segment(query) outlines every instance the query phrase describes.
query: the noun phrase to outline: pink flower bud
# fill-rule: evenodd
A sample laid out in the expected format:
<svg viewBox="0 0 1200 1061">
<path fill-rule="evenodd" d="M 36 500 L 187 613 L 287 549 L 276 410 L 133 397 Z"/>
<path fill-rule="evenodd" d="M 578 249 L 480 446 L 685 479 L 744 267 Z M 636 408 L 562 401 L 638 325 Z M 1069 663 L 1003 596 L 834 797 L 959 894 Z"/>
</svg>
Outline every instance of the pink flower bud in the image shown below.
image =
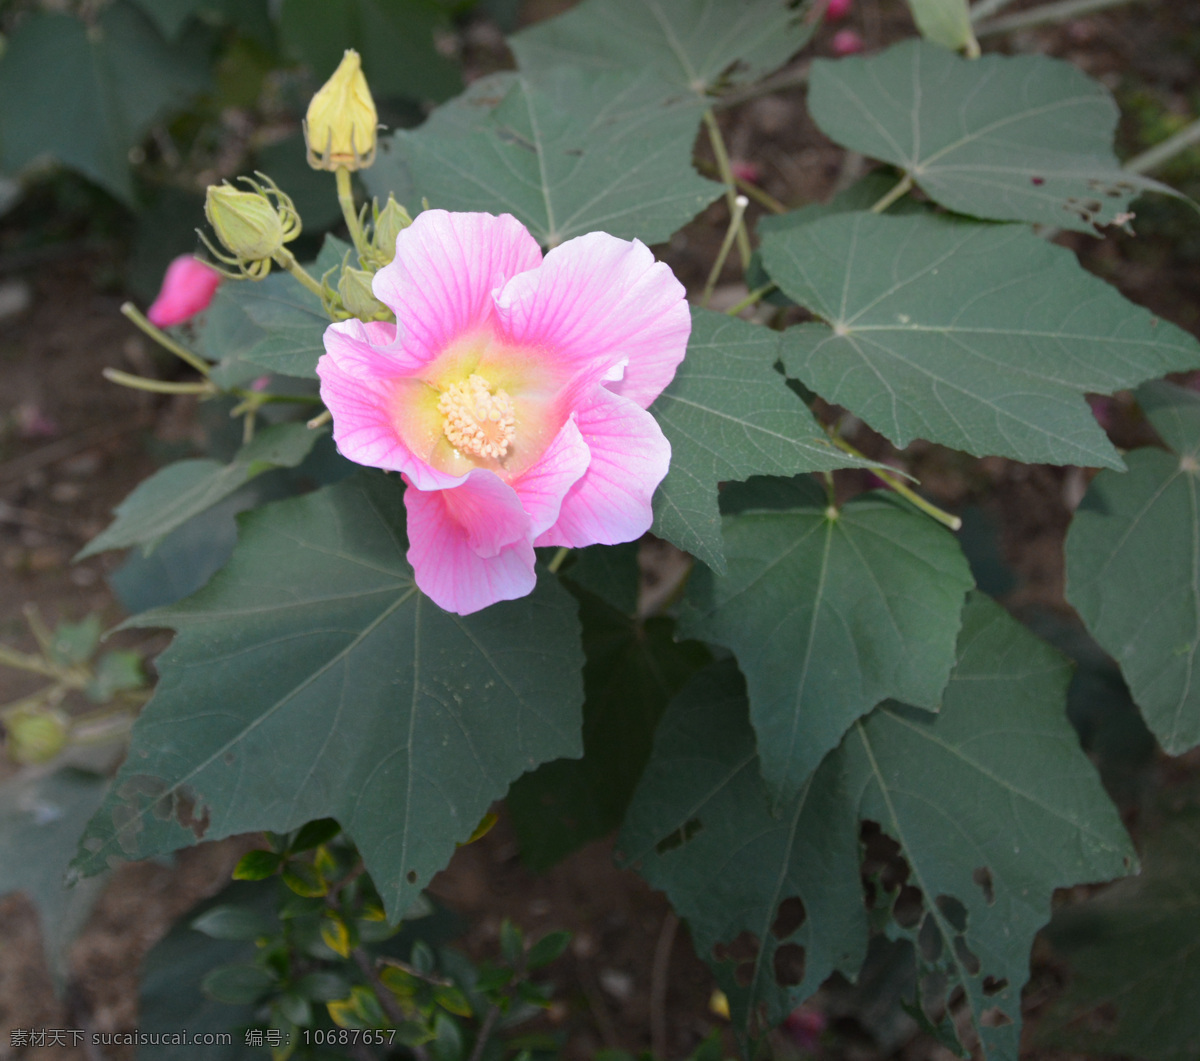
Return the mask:
<svg viewBox="0 0 1200 1061">
<path fill-rule="evenodd" d="M 806 1006 L 801 1006 L 792 1012 L 784 1021 L 783 1028 L 798 1046 L 810 1051 L 816 1047 L 827 1025 L 827 1018 L 823 1012 Z"/>
<path fill-rule="evenodd" d="M 169 327 L 183 322 L 205 309 L 210 303 L 221 280 L 219 273 L 191 255 L 184 255 L 174 259 L 168 266 L 160 292 L 147 312 L 147 317 L 157 328 Z"/>
<path fill-rule="evenodd" d="M 836 21 L 845 18 L 850 12 L 852 5 L 852 0 L 829 0 L 826 10 L 825 17 L 826 21 Z"/>
<path fill-rule="evenodd" d="M 841 29 L 834 35 L 831 46 L 834 54 L 838 56 L 845 56 L 862 51 L 865 46 L 863 40 L 857 32 L 851 29 Z"/>
<path fill-rule="evenodd" d="M 759 182 L 761 175 L 760 168 L 755 162 L 735 159 L 731 163 L 731 169 L 735 178 L 755 185 Z"/>
</svg>

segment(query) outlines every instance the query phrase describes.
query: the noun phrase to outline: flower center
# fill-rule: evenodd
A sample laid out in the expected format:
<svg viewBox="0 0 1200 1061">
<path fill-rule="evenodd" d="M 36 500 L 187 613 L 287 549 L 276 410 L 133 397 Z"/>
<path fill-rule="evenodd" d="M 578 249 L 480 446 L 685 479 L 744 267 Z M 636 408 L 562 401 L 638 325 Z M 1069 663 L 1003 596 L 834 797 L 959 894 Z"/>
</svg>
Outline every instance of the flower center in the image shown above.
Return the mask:
<svg viewBox="0 0 1200 1061">
<path fill-rule="evenodd" d="M 465 381 L 451 384 L 442 394 L 437 409 L 443 416 L 443 431 L 453 446 L 461 453 L 483 458 L 500 459 L 505 457 L 516 433 L 514 405 L 508 394 L 502 389 L 492 390 L 489 381 L 481 375 L 473 374 Z"/>
</svg>

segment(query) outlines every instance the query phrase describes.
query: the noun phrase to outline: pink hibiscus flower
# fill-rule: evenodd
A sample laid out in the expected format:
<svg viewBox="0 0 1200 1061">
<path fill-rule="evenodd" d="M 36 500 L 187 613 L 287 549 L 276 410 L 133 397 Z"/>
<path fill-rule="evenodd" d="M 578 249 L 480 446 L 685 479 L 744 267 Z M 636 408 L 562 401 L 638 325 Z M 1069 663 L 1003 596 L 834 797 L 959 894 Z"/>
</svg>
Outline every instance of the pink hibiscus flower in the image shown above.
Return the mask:
<svg viewBox="0 0 1200 1061">
<path fill-rule="evenodd" d="M 147 311 L 147 319 L 159 328 L 169 327 L 183 322 L 205 309 L 210 304 L 221 281 L 221 275 L 212 268 L 191 255 L 182 255 L 172 260 L 166 271 L 160 292 Z"/>
<path fill-rule="evenodd" d="M 373 294 L 395 312 L 398 325 L 350 320 L 329 326 L 317 370 L 339 450 L 352 461 L 403 473 L 411 562 L 418 587 L 442 608 L 462 614 L 530 593 L 535 585 L 534 546 L 580 546 L 634 541 L 652 524 L 651 496 L 667 472 L 671 447 L 647 409 L 674 376 L 691 331 L 683 287 L 644 245 L 595 232 L 566 242 L 543 256 L 534 238 L 513 216 L 428 210 L 398 235 L 396 259 L 376 274 Z"/>
</svg>

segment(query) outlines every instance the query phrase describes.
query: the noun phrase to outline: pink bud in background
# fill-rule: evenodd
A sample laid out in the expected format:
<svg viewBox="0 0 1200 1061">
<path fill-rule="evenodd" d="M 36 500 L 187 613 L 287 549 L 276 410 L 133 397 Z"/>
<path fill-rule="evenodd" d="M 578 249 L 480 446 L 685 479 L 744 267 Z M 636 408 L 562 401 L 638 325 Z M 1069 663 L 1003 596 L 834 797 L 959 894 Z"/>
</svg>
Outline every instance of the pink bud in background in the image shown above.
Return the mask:
<svg viewBox="0 0 1200 1061">
<path fill-rule="evenodd" d="M 858 33 L 850 29 L 844 29 L 838 31 L 833 37 L 831 45 L 833 53 L 838 56 L 845 56 L 862 51 L 865 46 L 863 41 Z"/>
<path fill-rule="evenodd" d="M 850 12 L 852 5 L 852 0 L 829 0 L 826 10 L 825 17 L 826 21 L 836 21 L 845 18 Z"/>
<path fill-rule="evenodd" d="M 160 328 L 173 326 L 187 320 L 207 307 L 210 303 L 221 280 L 221 274 L 191 255 L 184 255 L 174 259 L 167 268 L 159 294 L 147 312 L 147 317 L 151 323 Z"/>
<path fill-rule="evenodd" d="M 825 1014 L 819 1010 L 805 1006 L 801 1006 L 792 1012 L 783 1022 L 783 1029 L 801 1049 L 810 1051 L 818 1046 L 820 1038 L 828 1023 Z"/>
<path fill-rule="evenodd" d="M 731 170 L 735 178 L 757 185 L 761 177 L 760 167 L 755 162 L 735 159 L 731 163 Z"/>
</svg>

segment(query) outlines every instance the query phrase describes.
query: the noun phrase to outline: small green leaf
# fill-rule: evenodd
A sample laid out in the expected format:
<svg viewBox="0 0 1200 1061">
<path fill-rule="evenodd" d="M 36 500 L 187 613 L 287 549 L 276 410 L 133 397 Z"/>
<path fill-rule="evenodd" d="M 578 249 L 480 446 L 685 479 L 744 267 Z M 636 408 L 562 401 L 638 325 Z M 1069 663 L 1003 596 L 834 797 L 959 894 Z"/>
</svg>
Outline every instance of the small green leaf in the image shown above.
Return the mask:
<svg viewBox="0 0 1200 1061">
<path fill-rule="evenodd" d="M 350 926 L 334 911 L 327 911 L 323 917 L 320 932 L 322 939 L 331 950 L 343 959 L 349 958 L 355 944 L 355 939 Z"/>
<path fill-rule="evenodd" d="M 1092 482 L 1073 519 L 1066 541 L 1067 596 L 1097 642 L 1115 658 L 1149 727 L 1169 754 L 1178 755 L 1200 743 L 1200 685 L 1195 680 L 1196 659 L 1200 651 L 1200 420 L 1200 395 L 1166 383 L 1153 383 L 1139 389 L 1138 396 L 1152 422 L 1175 452 L 1144 448 L 1125 455 L 1128 473 L 1101 472 Z"/>
<path fill-rule="evenodd" d="M 973 582 L 968 565 L 952 535 L 930 519 L 881 495 L 854 500 L 833 515 L 825 508 L 746 512 L 725 518 L 724 535 L 730 573 L 724 579 L 699 569 L 689 583 L 689 601 L 695 610 L 685 614 L 681 628 L 686 635 L 714 641 L 733 650 L 746 677 L 764 779 L 780 799 L 791 800 L 853 722 L 888 697 L 936 710 L 953 666 L 963 600 Z"/>
<path fill-rule="evenodd" d="M 102 627 L 99 616 L 93 613 L 78 623 L 60 622 L 54 631 L 50 648 L 50 656 L 55 663 L 65 666 L 72 666 L 83 663 L 90 659 L 99 643 Z"/>
<path fill-rule="evenodd" d="M 946 48 L 953 50 L 967 49 L 978 55 L 978 45 L 973 34 L 967 0 L 907 0 L 915 22 L 923 37 Z"/>
<path fill-rule="evenodd" d="M 773 229 L 763 238 L 763 264 L 783 290 L 824 322 L 795 325 L 784 332 L 782 350 L 786 370 L 827 400 L 847 407 L 901 447 L 920 437 L 979 455 L 996 454 L 1024 461 L 1121 468 L 1120 458 L 1089 411 L 1084 392 L 1109 393 L 1167 373 L 1200 365 L 1200 342 L 1124 299 L 1114 288 L 1081 269 L 1072 253 L 1035 236 L 1023 227 L 972 224 L 923 213 L 900 217 L 853 212 L 827 216 L 795 228 Z"/>
<path fill-rule="evenodd" d="M 719 481 L 746 479 L 753 475 L 785 475 L 865 464 L 835 449 L 811 414 L 774 368 L 779 357 L 779 335 L 771 330 L 707 310 L 693 309 L 689 349 L 673 380 L 651 408 L 673 448 L 670 471 L 653 498 L 655 521 L 652 530 L 719 572 L 725 571 L 716 488 Z"/>
<path fill-rule="evenodd" d="M 312 1007 L 308 999 L 295 992 L 283 992 L 275 1001 L 275 1005 L 282 1016 L 292 1024 L 298 1027 L 309 1027 L 312 1023 L 313 1014 Z"/>
<path fill-rule="evenodd" d="M 296 992 L 309 1001 L 326 1002 L 349 996 L 350 984 L 339 974 L 329 971 L 317 971 L 308 974 L 296 983 L 295 988 Z"/>
<path fill-rule="evenodd" d="M 591 72 L 633 72 L 643 76 L 664 97 L 690 92 L 705 100 L 712 93 L 735 84 L 753 82 L 784 63 L 810 40 L 816 23 L 806 18 L 808 4 L 795 5 L 777 0 L 588 0 L 562 14 L 515 34 L 509 41 L 521 71 L 536 80 L 565 64 Z"/>
<path fill-rule="evenodd" d="M 523 935 L 520 928 L 508 919 L 503 919 L 500 928 L 500 941 L 501 953 L 508 964 L 515 967 L 522 959 L 524 952 L 524 946 Z"/>
<path fill-rule="evenodd" d="M 209 459 L 184 460 L 167 466 L 144 481 L 116 509 L 114 522 L 79 552 L 77 560 L 107 550 L 142 544 L 149 552 L 159 540 L 189 520 L 231 495 L 251 479 L 272 468 L 297 466 L 307 457 L 321 432 L 311 430 L 303 423 L 287 423 L 265 427 L 239 451 L 228 466 Z"/>
<path fill-rule="evenodd" d="M 301 862 L 291 861 L 283 869 L 281 876 L 284 884 L 297 895 L 306 898 L 314 898 L 323 897 L 328 894 L 329 883 L 314 866 Z"/>
<path fill-rule="evenodd" d="M 457 1022 L 451 1017 L 443 1013 L 438 1013 L 434 1019 L 435 1038 L 432 1042 L 432 1052 L 437 1061 L 460 1061 L 463 1055 L 463 1044 L 462 1035 Z"/>
<path fill-rule="evenodd" d="M 283 861 L 283 856 L 279 853 L 262 850 L 254 850 L 243 855 L 236 865 L 232 875 L 234 880 L 245 880 L 250 881 L 261 880 L 273 875 L 279 868 Z"/>
<path fill-rule="evenodd" d="M 190 922 L 190 928 L 214 939 L 227 940 L 250 940 L 270 934 L 272 927 L 270 923 L 262 914 L 249 907 L 224 904 L 210 908 Z"/>
<path fill-rule="evenodd" d="M 526 961 L 527 968 L 532 971 L 539 969 L 551 963 L 564 953 L 571 940 L 571 933 L 566 931 L 559 931 L 547 935 L 538 940 L 530 949 Z"/>
<path fill-rule="evenodd" d="M 455 986 L 447 988 L 438 988 L 435 993 L 435 1002 L 451 1013 L 466 1018 L 472 1017 L 473 1011 L 469 1000 L 464 992 Z"/>
<path fill-rule="evenodd" d="M 231 964 L 210 971 L 201 982 L 201 991 L 211 1000 L 235 1005 L 255 1003 L 265 996 L 275 985 L 275 978 L 257 966 L 246 964 Z"/>
<path fill-rule="evenodd" d="M 451 118 L 433 117 L 419 129 L 394 133 L 377 163 L 363 174 L 371 192 L 382 197 L 395 188 L 411 187 L 434 207 L 514 214 L 545 247 L 597 229 L 650 244 L 663 241 L 720 194 L 720 186 L 699 176 L 692 165 L 692 148 L 704 103 L 694 97 L 663 105 L 646 99 L 633 74 L 593 74 L 565 65 L 535 82 L 517 75 L 505 81 L 503 99 L 468 94 L 472 100 L 491 101 L 489 106 L 450 105 Z"/>
<path fill-rule="evenodd" d="M 84 690 L 89 700 L 99 704 L 108 703 L 116 693 L 142 688 L 147 684 L 141 658 L 135 651 L 115 650 L 102 654 L 95 665 L 93 677 Z"/>
<path fill-rule="evenodd" d="M 1108 90 L 1071 64 L 1043 56 L 990 55 L 968 60 L 927 42 L 903 41 L 876 56 L 813 61 L 807 98 L 811 114 L 824 133 L 842 145 L 902 168 L 933 199 L 951 210 L 983 218 L 1032 222 L 1091 233 L 1101 226 L 1120 224 L 1132 198 L 1148 189 L 1176 195 L 1169 187 L 1120 168 L 1111 146 L 1119 112 Z"/>
<path fill-rule="evenodd" d="M 298 832 L 288 846 L 289 853 L 298 853 L 313 849 L 331 840 L 341 832 L 341 826 L 336 820 L 329 818 L 323 818 L 305 824 Z"/>
</svg>

